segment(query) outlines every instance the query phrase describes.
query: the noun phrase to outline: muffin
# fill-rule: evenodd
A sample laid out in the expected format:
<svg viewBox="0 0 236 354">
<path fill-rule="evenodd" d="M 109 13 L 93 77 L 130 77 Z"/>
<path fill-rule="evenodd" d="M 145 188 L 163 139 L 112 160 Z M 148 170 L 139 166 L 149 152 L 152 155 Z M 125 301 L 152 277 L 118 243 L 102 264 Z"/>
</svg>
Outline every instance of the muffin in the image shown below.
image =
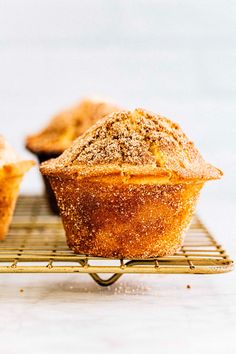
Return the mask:
<svg viewBox="0 0 236 354">
<path fill-rule="evenodd" d="M 0 240 L 4 239 L 8 231 L 9 227 L 12 217 L 21 181 L 25 173 L 35 164 L 34 161 L 28 160 L 21 160 L 17 154 L 1 135 L 0 137 Z"/>
<path fill-rule="evenodd" d="M 59 157 L 43 163 L 40 168 L 43 175 L 47 176 L 55 193 L 60 210 L 69 246 L 74 252 L 87 255 L 114 258 L 141 259 L 174 254 L 181 247 L 185 233 L 190 223 L 200 191 L 206 181 L 220 178 L 222 174 L 220 170 L 205 162 L 199 152 L 177 124 L 162 116 L 140 109 L 132 111 L 117 112 L 109 115 L 92 127 L 80 137 Z"/>
<path fill-rule="evenodd" d="M 40 163 L 49 159 L 58 157 L 64 150 L 70 146 L 74 139 L 82 134 L 92 125 L 98 120 L 109 113 L 119 110 L 119 108 L 113 104 L 99 100 L 85 99 L 78 104 L 60 113 L 51 119 L 47 127 L 38 133 L 27 137 L 26 140 L 26 145 L 27 149 L 36 155 Z M 54 194 L 47 180 L 44 177 L 44 181 L 49 202 L 51 208 L 54 213 L 58 214 L 58 209 Z"/>
</svg>

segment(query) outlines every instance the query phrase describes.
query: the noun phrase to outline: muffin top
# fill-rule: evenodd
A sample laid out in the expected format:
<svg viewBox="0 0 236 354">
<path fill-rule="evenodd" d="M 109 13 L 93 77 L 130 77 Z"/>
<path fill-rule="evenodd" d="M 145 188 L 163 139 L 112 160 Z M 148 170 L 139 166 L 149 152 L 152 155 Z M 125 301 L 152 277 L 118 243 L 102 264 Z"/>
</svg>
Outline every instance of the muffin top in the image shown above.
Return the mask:
<svg viewBox="0 0 236 354">
<path fill-rule="evenodd" d="M 152 176 L 160 180 L 160 179 L 172 181 L 199 180 L 218 179 L 223 174 L 220 170 L 205 162 L 200 153 L 193 144 L 182 131 L 179 125 L 160 115 L 152 113 L 142 109 L 136 109 L 133 111 L 125 111 L 112 113 L 100 121 L 92 127 L 80 137 L 59 157 L 46 162 L 41 165 L 41 172 L 47 175 L 70 175 L 85 176 L 89 177 L 98 176 L 120 175 L 124 180 L 133 176 L 139 177 Z"/>
<path fill-rule="evenodd" d="M 22 174 L 32 167 L 35 163 L 34 161 L 30 160 L 22 160 L 16 152 L 8 143 L 5 138 L 1 135 L 0 136 L 0 178 L 4 176 L 9 176 L 9 177 Z"/>
<path fill-rule="evenodd" d="M 67 148 L 68 148 L 75 139 L 82 134 L 92 125 L 98 120 L 109 113 L 120 110 L 119 108 L 113 104 L 104 101 L 92 99 L 84 99 L 78 104 L 54 116 L 49 123 L 43 130 L 36 134 L 28 136 L 26 139 L 26 146 L 31 152 L 38 153 L 60 154 Z"/>
</svg>

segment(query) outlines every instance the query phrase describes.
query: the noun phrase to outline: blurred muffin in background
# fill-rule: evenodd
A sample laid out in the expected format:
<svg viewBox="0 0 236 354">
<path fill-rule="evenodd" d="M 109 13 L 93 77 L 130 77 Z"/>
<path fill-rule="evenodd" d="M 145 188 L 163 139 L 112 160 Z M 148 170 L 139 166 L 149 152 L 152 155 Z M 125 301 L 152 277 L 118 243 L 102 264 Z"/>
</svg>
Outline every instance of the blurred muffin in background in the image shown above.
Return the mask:
<svg viewBox="0 0 236 354">
<path fill-rule="evenodd" d="M 22 160 L 10 145 L 6 141 L 3 136 L 0 135 L 0 240 L 4 239 L 8 231 L 14 210 L 16 202 L 21 181 L 24 175 L 35 163 L 34 161 L 30 160 Z"/>
<path fill-rule="evenodd" d="M 46 127 L 39 132 L 35 134 L 27 136 L 26 141 L 26 147 L 28 150 L 36 155 L 40 163 L 49 159 L 58 157 L 64 150 L 68 148 L 75 139 L 86 131 L 91 126 L 100 119 L 110 113 L 121 110 L 119 107 L 112 103 L 103 100 L 86 98 L 76 105 L 65 110 L 54 116 Z M 52 211 L 57 214 L 59 213 L 56 200 L 53 192 L 47 179 L 45 177 L 44 182 L 49 203 Z"/>
</svg>

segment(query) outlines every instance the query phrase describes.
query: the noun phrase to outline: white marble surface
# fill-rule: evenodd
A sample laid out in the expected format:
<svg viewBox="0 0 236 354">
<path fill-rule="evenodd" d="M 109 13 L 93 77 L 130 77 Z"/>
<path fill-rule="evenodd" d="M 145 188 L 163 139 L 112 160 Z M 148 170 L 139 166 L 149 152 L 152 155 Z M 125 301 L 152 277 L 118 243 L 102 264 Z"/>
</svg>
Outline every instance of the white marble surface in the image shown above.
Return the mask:
<svg viewBox="0 0 236 354">
<path fill-rule="evenodd" d="M 127 276 L 109 288 L 101 288 L 84 275 L 50 275 L 46 276 L 38 275 L 1 275 L 0 290 L 1 320 L 0 329 L 1 345 L 0 352 L 5 354 L 20 353 L 76 353 L 80 352 L 91 353 L 143 353 L 152 352 L 156 353 L 160 351 L 167 353 L 175 352 L 188 353 L 235 353 L 236 306 L 235 273 L 215 276 L 160 276 Z M 191 289 L 186 288 L 187 284 L 191 285 Z"/>
<path fill-rule="evenodd" d="M 24 135 L 41 127 L 52 113 L 85 95 L 94 94 L 111 97 L 125 107 L 142 106 L 164 114 L 179 122 L 196 143 L 207 159 L 224 170 L 225 176 L 221 182 L 209 183 L 203 191 L 199 205 L 199 213 L 210 229 L 228 250 L 231 255 L 236 258 L 235 236 L 236 224 L 235 196 L 236 158 L 236 104 L 235 100 L 236 84 L 236 25 L 236 4 L 234 0 L 179 0 L 80 0 L 0 0 L 0 115 L 1 131 L 22 154 L 27 155 L 23 148 Z M 235 336 L 236 330 L 236 281 L 235 271 L 227 274 L 211 276 L 126 276 L 109 288 L 99 288 L 87 275 L 0 275 L 0 354 L 109 353 L 221 353 L 234 354 L 236 350 Z M 22 188 L 22 193 L 41 193 L 41 187 L 39 175 L 36 169 L 27 175 Z M 187 283 L 191 285 L 191 289 L 186 288 Z"/>
</svg>

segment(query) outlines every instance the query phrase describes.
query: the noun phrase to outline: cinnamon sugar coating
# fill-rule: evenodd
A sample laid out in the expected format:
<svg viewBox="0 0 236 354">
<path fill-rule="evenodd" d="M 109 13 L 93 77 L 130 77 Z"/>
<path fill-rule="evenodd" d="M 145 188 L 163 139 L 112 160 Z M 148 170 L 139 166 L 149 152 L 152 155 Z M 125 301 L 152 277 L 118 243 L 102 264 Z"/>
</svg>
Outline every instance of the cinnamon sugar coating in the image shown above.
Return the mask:
<svg viewBox="0 0 236 354">
<path fill-rule="evenodd" d="M 79 138 L 59 157 L 43 163 L 40 168 L 42 173 L 47 176 L 55 193 L 66 233 L 68 245 L 77 253 L 83 253 L 88 255 L 118 258 L 144 258 L 161 256 L 173 254 L 181 245 L 186 231 L 190 223 L 201 188 L 207 180 L 220 178 L 222 174 L 220 170 L 205 162 L 197 149 L 182 131 L 178 125 L 166 118 L 140 109 L 132 111 L 112 113 L 92 127 Z"/>
<path fill-rule="evenodd" d="M 174 254 L 181 247 L 185 233 L 189 225 L 202 184 L 184 184 L 150 185 L 101 183 L 92 181 L 74 179 L 66 179 L 58 177 L 49 177 L 52 186 L 56 195 L 66 233 L 68 246 L 76 253 L 109 258 L 141 259 Z"/>
<path fill-rule="evenodd" d="M 120 110 L 119 108 L 113 104 L 99 100 L 85 99 L 78 104 L 70 108 L 65 110 L 52 118 L 47 127 L 40 132 L 36 134 L 31 135 L 26 138 L 26 147 L 31 151 L 35 153 L 62 153 L 65 149 L 69 147 L 73 140 L 83 133 L 98 120 L 109 113 Z"/>
<path fill-rule="evenodd" d="M 141 109 L 137 109 L 132 112 L 128 111 L 112 113 L 89 129 L 84 135 L 79 138 L 58 158 L 42 165 L 42 171 L 50 174 L 62 172 L 73 173 L 84 175 L 96 174 L 101 175 L 105 173 L 114 173 L 141 174 L 145 176 L 151 174 L 156 176 L 161 175 L 165 172 L 171 180 L 188 179 L 201 179 L 205 180 L 212 179 L 218 179 L 223 174 L 220 170 L 206 163 L 199 152 L 177 124 L 162 116 Z"/>
</svg>

